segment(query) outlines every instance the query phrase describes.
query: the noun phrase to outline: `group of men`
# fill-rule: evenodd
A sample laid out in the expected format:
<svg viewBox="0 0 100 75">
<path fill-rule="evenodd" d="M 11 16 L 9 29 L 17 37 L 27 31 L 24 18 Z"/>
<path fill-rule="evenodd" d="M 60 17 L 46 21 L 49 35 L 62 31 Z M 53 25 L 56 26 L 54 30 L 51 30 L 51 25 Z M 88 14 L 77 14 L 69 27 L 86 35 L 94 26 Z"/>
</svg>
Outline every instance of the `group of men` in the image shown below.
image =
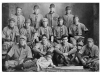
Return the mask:
<svg viewBox="0 0 100 75">
<path fill-rule="evenodd" d="M 39 13 L 40 10 L 38 5 L 35 5 L 33 9 L 34 11 L 35 12 L 31 14 L 28 19 L 24 19 L 26 18 L 22 15 L 22 8 L 18 7 L 16 9 L 16 15 L 11 15 L 9 19 L 9 24 L 5 27 L 4 28 L 2 34 L 2 45 L 3 49 L 2 54 L 5 55 L 6 55 L 5 60 L 5 66 L 8 70 L 9 67 L 22 67 L 27 65 L 32 66 L 29 64 L 30 62 L 30 60 L 40 59 L 38 58 L 43 57 L 48 53 L 50 53 L 52 57 L 51 59 L 52 59 L 54 65 L 59 66 L 59 64 L 66 66 L 70 64 L 79 65 L 81 65 L 90 69 L 95 70 L 97 71 L 99 68 L 99 52 L 98 45 L 97 47 L 94 43 L 94 41 L 91 37 L 87 39 L 87 43 L 88 44 L 84 45 L 84 41 L 83 32 L 87 32 L 88 30 L 84 24 L 79 22 L 79 17 L 71 14 L 71 8 L 72 7 L 68 6 L 65 8 L 66 14 L 61 17 L 55 12 L 55 8 L 56 8 L 54 4 L 50 4 L 50 12 L 43 17 L 43 15 Z M 28 64 L 24 64 L 27 62 Z"/>
</svg>

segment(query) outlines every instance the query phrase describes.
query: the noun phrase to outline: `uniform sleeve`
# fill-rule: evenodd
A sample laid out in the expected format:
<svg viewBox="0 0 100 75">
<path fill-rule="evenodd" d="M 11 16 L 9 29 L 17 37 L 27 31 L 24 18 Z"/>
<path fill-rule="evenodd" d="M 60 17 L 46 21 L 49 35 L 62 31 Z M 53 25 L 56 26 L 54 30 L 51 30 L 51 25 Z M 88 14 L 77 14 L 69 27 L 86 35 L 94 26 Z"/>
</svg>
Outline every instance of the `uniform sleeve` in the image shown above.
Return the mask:
<svg viewBox="0 0 100 75">
<path fill-rule="evenodd" d="M 57 35 L 56 36 L 57 32 L 55 27 L 54 30 L 54 37 L 58 36 Z"/>
<path fill-rule="evenodd" d="M 49 43 L 48 46 L 49 49 L 47 50 L 53 52 L 54 49 L 52 45 Z"/>
<path fill-rule="evenodd" d="M 55 49 L 58 49 L 59 51 L 60 45 L 61 44 L 57 44 L 55 47 Z"/>
<path fill-rule="evenodd" d="M 6 30 L 8 29 L 4 28 L 2 32 L 2 38 L 5 38 L 6 36 Z"/>
<path fill-rule="evenodd" d="M 71 25 L 68 30 L 69 30 L 69 34 L 72 35 L 72 30 Z"/>
<path fill-rule="evenodd" d="M 64 34 L 68 36 L 68 30 L 66 26 L 65 28 L 66 34 Z"/>
<path fill-rule="evenodd" d="M 63 22 L 65 26 L 66 24 L 66 22 L 64 16 L 63 17 L 64 22 Z"/>
<path fill-rule="evenodd" d="M 23 15 L 23 25 L 25 22 L 25 17 Z"/>
<path fill-rule="evenodd" d="M 82 30 L 84 31 L 88 31 L 87 27 L 83 24 L 81 24 Z"/>
<path fill-rule="evenodd" d="M 53 66 L 54 65 L 52 61 L 52 58 L 50 61 L 50 65 Z"/>
<path fill-rule="evenodd" d="M 97 46 L 95 48 L 95 58 L 99 58 L 99 50 Z"/>
<path fill-rule="evenodd" d="M 71 44 L 69 44 L 70 49 L 71 49 L 68 53 L 68 55 L 75 53 L 77 51 L 76 46 L 74 46 Z"/>
<path fill-rule="evenodd" d="M 35 33 L 36 31 L 34 27 L 32 27 L 32 33 Z"/>
<path fill-rule="evenodd" d="M 69 43 L 69 46 L 71 49 L 75 47 L 74 45 Z"/>
<path fill-rule="evenodd" d="M 34 46 L 33 50 L 37 51 L 38 52 L 42 52 L 42 49 L 40 44 L 38 43 Z"/>
<path fill-rule="evenodd" d="M 32 58 L 32 53 L 30 48 L 28 48 L 27 58 Z"/>
<path fill-rule="evenodd" d="M 14 54 L 15 46 L 13 46 L 8 53 L 8 54 L 11 58 Z"/>
<path fill-rule="evenodd" d="M 41 30 L 40 27 L 37 31 L 37 32 L 40 37 L 41 33 L 40 35 Z"/>
<path fill-rule="evenodd" d="M 31 19 L 31 25 L 32 23 L 32 19 L 30 14 L 29 17 L 30 21 Z"/>
<path fill-rule="evenodd" d="M 55 51 L 60 54 L 63 54 L 61 50 L 62 50 L 61 45 L 59 44 L 55 46 Z"/>
<path fill-rule="evenodd" d="M 83 46 L 81 50 L 78 52 L 81 54 L 83 54 L 86 48 L 86 46 Z"/>
<path fill-rule="evenodd" d="M 48 18 L 46 13 L 45 18 Z"/>
<path fill-rule="evenodd" d="M 15 30 L 16 28 L 16 35 L 19 35 L 19 30 L 16 26 Z"/>
<path fill-rule="evenodd" d="M 49 29 L 50 36 L 54 35 L 53 34 L 51 27 Z"/>
</svg>

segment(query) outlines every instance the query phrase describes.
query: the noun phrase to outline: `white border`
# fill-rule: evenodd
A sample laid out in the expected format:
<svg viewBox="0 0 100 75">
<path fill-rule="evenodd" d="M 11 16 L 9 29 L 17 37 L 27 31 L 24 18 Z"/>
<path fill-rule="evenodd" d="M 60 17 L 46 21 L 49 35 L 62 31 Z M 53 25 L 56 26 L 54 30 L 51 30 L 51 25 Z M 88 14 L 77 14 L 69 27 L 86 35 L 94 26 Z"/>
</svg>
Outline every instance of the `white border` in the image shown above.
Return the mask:
<svg viewBox="0 0 100 75">
<path fill-rule="evenodd" d="M 100 0 L 74 0 L 76 1 L 72 0 L 26 0 L 28 1 L 22 0 L 0 0 L 0 11 L 1 9 L 0 16 L 1 14 L 0 22 L 1 26 L 0 31 L 1 35 L 0 40 L 0 45 L 1 43 L 0 48 L 1 48 L 0 53 L 2 53 L 2 39 L 1 41 L 2 37 L 2 3 L 32 3 L 30 2 L 34 3 L 38 3 L 36 2 L 41 3 L 48 3 L 48 2 L 52 3 L 50 2 L 55 3 L 65 3 L 63 2 L 68 3 L 83 3 L 81 2 L 86 3 L 96 3 L 100 2 Z M 99 72 L 95 72 L 97 73 L 93 72 L 89 73 L 91 72 L 63 72 L 65 73 L 59 72 L 52 72 L 46 73 L 48 72 L 43 73 L 43 72 L 38 73 L 34 72 L 23 72 L 25 73 L 21 72 L 13 72 L 15 73 L 9 72 L 2 72 L 2 59 L 1 58 L 2 58 L 0 54 L 0 74 L 1 75 L 16 75 L 21 74 L 26 75 L 30 74 L 30 75 L 34 74 L 32 75 L 39 74 L 43 75 L 41 74 L 45 75 L 44 74 L 49 75 L 53 74 L 52 75 L 56 73 L 58 75 L 66 74 L 67 75 L 71 74 L 72 75 L 76 75 L 74 74 L 79 75 L 79 74 L 82 75 L 86 75 L 84 74 L 90 75 L 98 75 L 99 74 L 100 75 Z M 99 27 L 100 29 L 100 26 Z M 100 48 L 100 45 L 99 46 Z M 94 74 L 94 73 L 95 73 L 96 74 Z"/>
</svg>

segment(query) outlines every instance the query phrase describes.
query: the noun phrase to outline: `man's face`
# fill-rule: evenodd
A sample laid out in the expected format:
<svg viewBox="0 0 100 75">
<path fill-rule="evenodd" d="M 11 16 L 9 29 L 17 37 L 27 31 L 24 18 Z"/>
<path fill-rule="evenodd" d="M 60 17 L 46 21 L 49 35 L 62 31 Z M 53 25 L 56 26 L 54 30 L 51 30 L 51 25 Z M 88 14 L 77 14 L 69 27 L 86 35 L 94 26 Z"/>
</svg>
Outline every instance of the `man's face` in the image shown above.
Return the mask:
<svg viewBox="0 0 100 75">
<path fill-rule="evenodd" d="M 47 21 L 43 21 L 43 26 L 46 27 L 47 27 L 48 23 Z"/>
<path fill-rule="evenodd" d="M 60 25 L 63 25 L 63 20 L 62 19 L 58 21 L 59 26 Z"/>
<path fill-rule="evenodd" d="M 89 48 L 90 46 L 90 49 L 93 45 L 93 41 L 88 41 L 87 43 Z"/>
<path fill-rule="evenodd" d="M 26 22 L 26 25 L 25 25 L 28 29 L 30 26 L 30 22 Z"/>
<path fill-rule="evenodd" d="M 48 60 L 49 60 L 53 57 L 51 55 L 47 55 L 46 58 Z"/>
<path fill-rule="evenodd" d="M 21 8 L 17 8 L 17 15 L 20 15 L 22 13 L 22 9 Z"/>
<path fill-rule="evenodd" d="M 65 44 L 68 42 L 68 38 L 66 36 L 65 39 L 64 37 L 62 41 L 64 45 Z"/>
<path fill-rule="evenodd" d="M 39 9 L 35 8 L 34 11 L 35 14 L 38 14 L 39 13 Z"/>
<path fill-rule="evenodd" d="M 13 28 L 15 24 L 15 22 L 14 21 L 10 21 L 10 27 Z"/>
<path fill-rule="evenodd" d="M 75 17 L 74 22 L 77 23 L 79 22 L 79 18 L 77 17 Z"/>
<path fill-rule="evenodd" d="M 47 42 L 47 37 L 43 36 L 42 40 L 43 44 L 46 44 Z"/>
<path fill-rule="evenodd" d="M 20 39 L 20 45 L 23 46 L 26 44 L 26 40 L 24 39 Z"/>
<path fill-rule="evenodd" d="M 70 14 L 71 12 L 71 10 L 66 10 L 67 14 Z"/>
<path fill-rule="evenodd" d="M 50 8 L 50 12 L 52 13 L 55 12 L 55 8 L 51 7 L 53 8 Z"/>
</svg>

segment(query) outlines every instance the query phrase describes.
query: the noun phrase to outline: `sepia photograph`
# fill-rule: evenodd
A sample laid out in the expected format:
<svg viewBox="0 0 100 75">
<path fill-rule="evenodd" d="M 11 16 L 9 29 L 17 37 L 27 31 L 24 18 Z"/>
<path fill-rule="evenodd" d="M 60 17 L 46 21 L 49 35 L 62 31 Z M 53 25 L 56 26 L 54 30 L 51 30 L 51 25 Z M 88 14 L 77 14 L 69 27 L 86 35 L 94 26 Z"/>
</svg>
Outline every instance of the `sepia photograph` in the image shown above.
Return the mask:
<svg viewBox="0 0 100 75">
<path fill-rule="evenodd" d="M 40 2 L 42 3 L 37 2 L 37 3 L 32 2 L 22 3 L 11 3 L 7 2 L 9 3 L 2 3 L 2 28 L 1 26 L 2 32 L 2 54 L 2 72 L 99 72 L 99 21 L 99 3 L 70 3 L 64 2 L 60 3 L 50 2 L 46 3 Z"/>
</svg>

